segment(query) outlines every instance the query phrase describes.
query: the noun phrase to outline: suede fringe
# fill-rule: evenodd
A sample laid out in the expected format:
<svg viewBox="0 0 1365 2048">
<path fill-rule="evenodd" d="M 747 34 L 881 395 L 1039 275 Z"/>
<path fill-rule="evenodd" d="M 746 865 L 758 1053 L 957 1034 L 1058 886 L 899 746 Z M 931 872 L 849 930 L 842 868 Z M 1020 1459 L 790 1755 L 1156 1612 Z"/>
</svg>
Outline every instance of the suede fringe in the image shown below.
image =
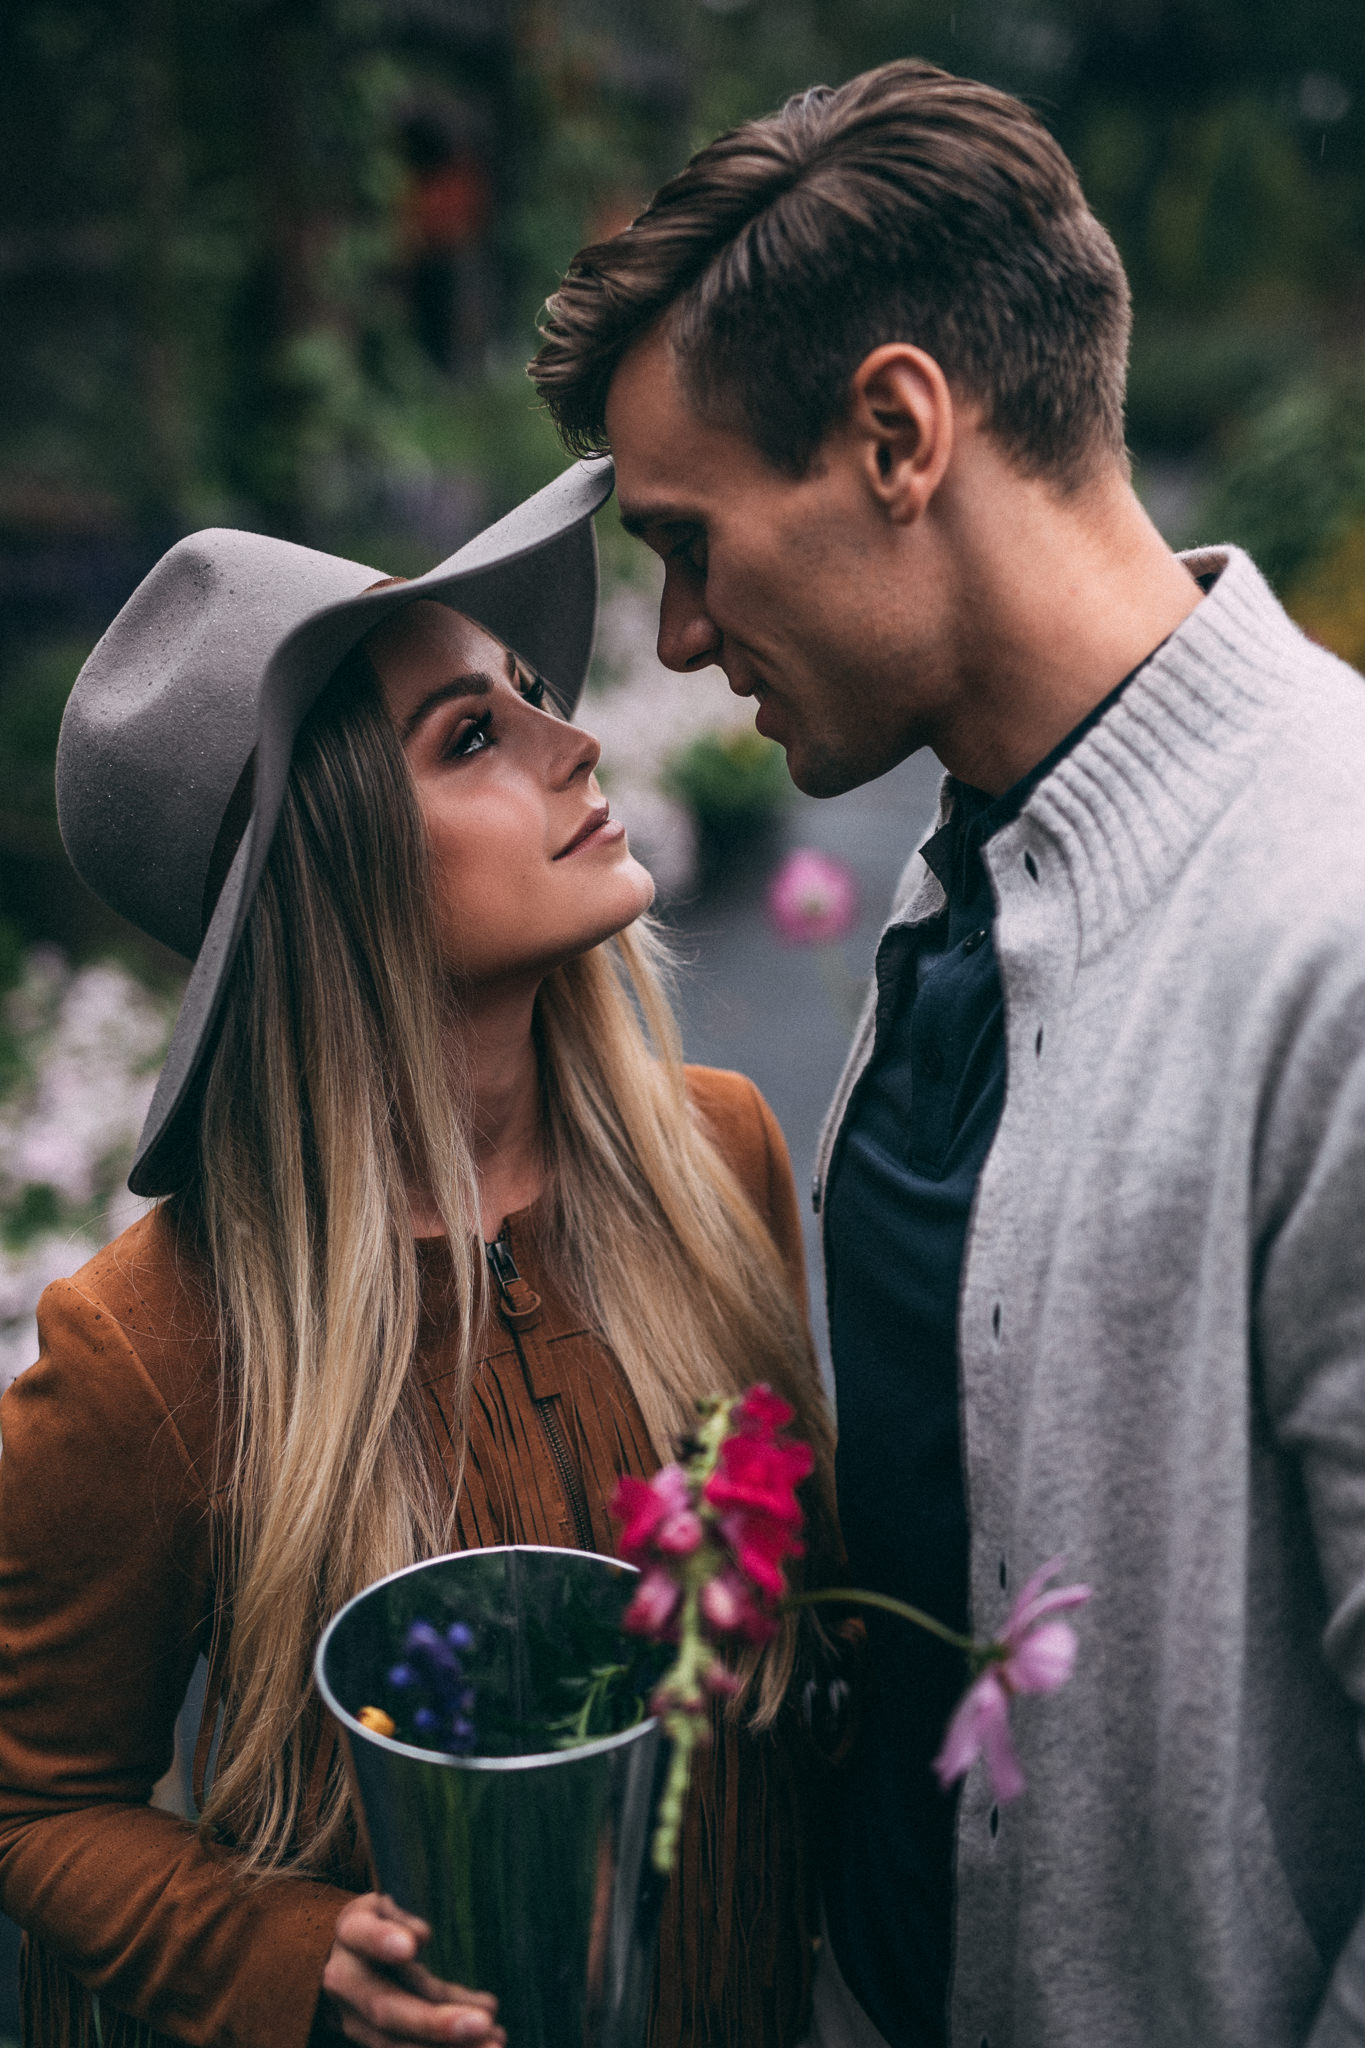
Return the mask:
<svg viewBox="0 0 1365 2048">
<path fill-rule="evenodd" d="M 173 2040 L 125 2014 L 111 2010 L 106 2003 L 79 1983 L 42 1944 L 25 1934 L 21 1947 L 20 1994 L 23 2048 L 178 2048 Z"/>
</svg>

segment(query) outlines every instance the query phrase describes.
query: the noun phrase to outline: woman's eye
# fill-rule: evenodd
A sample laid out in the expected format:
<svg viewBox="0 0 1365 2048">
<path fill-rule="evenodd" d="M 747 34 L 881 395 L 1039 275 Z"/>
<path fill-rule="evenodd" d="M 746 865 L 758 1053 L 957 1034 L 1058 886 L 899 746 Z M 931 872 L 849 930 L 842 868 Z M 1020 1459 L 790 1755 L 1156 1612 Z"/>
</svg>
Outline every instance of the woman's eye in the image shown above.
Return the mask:
<svg viewBox="0 0 1365 2048">
<path fill-rule="evenodd" d="M 490 742 L 491 712 L 486 712 L 480 718 L 461 725 L 446 751 L 450 757 L 463 758 L 484 750 Z"/>
<path fill-rule="evenodd" d="M 520 693 L 525 701 L 537 710 L 544 709 L 547 687 L 543 678 L 535 677 L 524 680 L 520 686 Z"/>
</svg>

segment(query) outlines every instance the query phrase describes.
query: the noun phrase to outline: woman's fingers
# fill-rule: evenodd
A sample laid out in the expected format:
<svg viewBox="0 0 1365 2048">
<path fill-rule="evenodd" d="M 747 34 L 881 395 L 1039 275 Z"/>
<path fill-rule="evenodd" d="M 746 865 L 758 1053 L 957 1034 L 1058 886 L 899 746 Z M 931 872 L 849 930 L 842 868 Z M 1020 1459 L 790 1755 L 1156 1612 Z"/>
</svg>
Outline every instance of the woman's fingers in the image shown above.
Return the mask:
<svg viewBox="0 0 1365 2048">
<path fill-rule="evenodd" d="M 339 1914 L 336 1926 L 336 1939 L 347 1947 L 375 1962 L 396 1966 L 411 1961 L 416 1955 L 420 1943 L 429 1937 L 430 1930 L 426 1923 L 401 1909 L 389 1897 L 372 1893 L 353 1899 Z"/>
<path fill-rule="evenodd" d="M 433 2003 L 385 1975 L 340 1943 L 330 1954 L 324 1974 L 324 1988 L 340 2012 L 341 2028 L 347 2038 L 371 2048 L 415 2048 L 415 2044 L 450 2042 L 474 2048 L 505 2042 L 505 2037 L 482 1998 L 477 2005 L 458 2001 Z"/>
<path fill-rule="evenodd" d="M 324 1970 L 323 1989 L 338 2011 L 343 2034 L 365 2048 L 407 2048 L 430 2042 L 456 2042 L 471 2048 L 495 2048 L 507 2038 L 495 2021 L 496 2000 L 490 1995 L 441 1982 L 416 1961 L 418 1947 L 429 1931 L 423 1922 L 397 1908 L 392 1901 L 372 1894 L 350 1902 L 338 1917 L 335 1941 Z"/>
</svg>

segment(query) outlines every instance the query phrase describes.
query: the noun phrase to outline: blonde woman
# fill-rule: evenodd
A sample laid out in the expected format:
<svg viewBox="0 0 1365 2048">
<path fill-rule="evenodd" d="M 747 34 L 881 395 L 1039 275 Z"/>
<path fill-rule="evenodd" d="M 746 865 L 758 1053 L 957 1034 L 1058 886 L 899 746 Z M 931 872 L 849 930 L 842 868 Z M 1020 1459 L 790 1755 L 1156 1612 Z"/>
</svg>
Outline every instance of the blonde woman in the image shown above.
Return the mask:
<svg viewBox="0 0 1365 2048">
<path fill-rule="evenodd" d="M 653 891 L 596 784 L 597 743 L 568 719 L 586 667 L 596 598 L 590 514 L 610 489 L 609 464 L 581 465 L 429 575 L 408 584 L 276 540 L 214 531 L 178 544 L 135 593 L 81 674 L 65 722 L 58 766 L 61 821 L 73 859 L 92 887 L 196 963 L 131 1178 L 160 1204 L 42 1304 L 42 1356 L 5 1398 L 0 1476 L 0 1905 L 26 1928 L 26 2038 L 52 2048 L 181 2042 L 283 2048 L 342 2038 L 368 2043 L 502 2040 L 491 1998 L 422 1977 L 417 1927 L 368 1894 L 339 1757 L 310 1681 L 310 1656 L 326 1618 L 364 1583 L 424 1554 L 509 1540 L 611 1548 L 606 1502 L 618 1474 L 653 1470 L 699 1395 L 765 1378 L 787 1394 L 820 1455 L 810 1494 L 813 1571 L 833 1556 L 828 1434 L 803 1327 L 795 1204 L 781 1139 L 757 1092 L 740 1077 L 683 1070 L 643 916 Z M 809 1975 L 809 1767 L 794 1700 L 806 1652 L 789 1626 L 722 1727 L 699 1785 L 665 1911 L 652 2040 L 785 2048 L 801 2033 Z M 148 1804 L 199 1654 L 211 1667 L 197 1765 L 203 1814 L 197 1829 Z"/>
</svg>

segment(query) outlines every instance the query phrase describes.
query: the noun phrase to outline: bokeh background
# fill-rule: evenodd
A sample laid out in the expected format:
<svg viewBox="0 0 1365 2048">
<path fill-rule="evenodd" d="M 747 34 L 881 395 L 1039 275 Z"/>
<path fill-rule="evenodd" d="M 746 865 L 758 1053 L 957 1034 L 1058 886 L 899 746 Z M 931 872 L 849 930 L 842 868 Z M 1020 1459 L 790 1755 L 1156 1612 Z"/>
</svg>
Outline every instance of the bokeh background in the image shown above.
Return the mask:
<svg viewBox="0 0 1365 2048">
<path fill-rule="evenodd" d="M 6 0 L 0 27 L 0 1380 L 32 1360 L 36 1292 L 135 1213 L 121 1182 L 183 969 L 101 909 L 69 872 L 55 827 L 51 764 L 64 699 L 82 659 L 138 579 L 177 535 L 209 523 L 256 527 L 405 573 L 429 566 L 563 464 L 523 373 L 538 307 L 580 242 L 624 223 L 697 143 L 799 88 L 912 52 L 1022 93 L 1067 147 L 1131 271 L 1136 307 L 1129 430 L 1139 488 L 1167 538 L 1247 544 L 1304 627 L 1359 665 L 1365 655 L 1365 10 L 1352 0 L 608 0 Z M 586 719 L 604 738 L 604 779 L 656 873 L 685 964 L 681 995 L 689 1053 L 753 1071 L 780 1112 L 803 1179 L 844 1043 L 848 989 L 866 967 L 889 890 L 934 794 L 934 763 L 915 759 L 872 788 L 823 806 L 798 798 L 718 676 L 666 680 L 653 661 L 652 571 L 605 515 L 603 626 Z M 857 872 L 863 909 L 839 954 L 787 947 L 765 921 L 763 887 L 784 847 L 824 846 Z M 13 2027 L 12 1994 L 0 1984 L 0 2036 Z"/>
</svg>

